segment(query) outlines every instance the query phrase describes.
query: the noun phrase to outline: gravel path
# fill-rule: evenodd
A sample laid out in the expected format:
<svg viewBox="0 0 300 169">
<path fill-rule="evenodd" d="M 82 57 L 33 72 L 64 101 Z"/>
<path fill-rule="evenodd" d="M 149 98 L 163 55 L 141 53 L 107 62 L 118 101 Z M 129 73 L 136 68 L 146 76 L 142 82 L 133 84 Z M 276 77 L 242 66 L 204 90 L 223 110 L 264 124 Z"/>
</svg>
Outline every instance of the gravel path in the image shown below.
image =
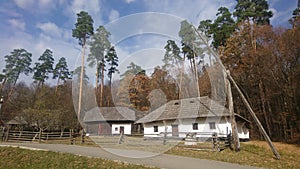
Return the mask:
<svg viewBox="0 0 300 169">
<path fill-rule="evenodd" d="M 10 146 L 23 148 L 37 150 L 41 150 L 58 152 L 69 153 L 78 155 L 94 157 L 120 161 L 126 162 L 134 164 L 140 164 L 148 166 L 153 166 L 161 168 L 176 169 L 220 169 L 218 168 L 227 169 L 255 169 L 255 167 L 245 166 L 229 163 L 209 160 L 192 158 L 172 155 L 162 154 L 153 156 L 147 152 L 125 150 L 113 149 L 106 149 L 109 151 L 105 151 L 103 148 L 80 146 L 76 145 L 51 144 L 27 143 L 17 143 L 1 142 L 0 146 Z M 127 158 L 123 155 L 127 155 L 131 157 L 148 156 L 152 156 L 145 158 Z M 114 155 L 116 154 L 122 154 L 122 156 Z M 113 154 L 108 152 L 113 152 Z"/>
</svg>

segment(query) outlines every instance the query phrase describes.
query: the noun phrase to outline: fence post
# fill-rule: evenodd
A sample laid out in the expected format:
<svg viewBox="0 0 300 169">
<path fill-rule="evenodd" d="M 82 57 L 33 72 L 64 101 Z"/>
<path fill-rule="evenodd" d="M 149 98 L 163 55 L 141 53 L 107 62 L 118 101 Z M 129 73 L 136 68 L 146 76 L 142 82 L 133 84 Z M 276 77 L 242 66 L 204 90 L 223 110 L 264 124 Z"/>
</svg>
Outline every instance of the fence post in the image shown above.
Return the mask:
<svg viewBox="0 0 300 169">
<path fill-rule="evenodd" d="M 85 135 L 84 130 L 83 128 L 80 132 L 81 143 L 82 145 L 85 141 L 84 139 Z"/>
<path fill-rule="evenodd" d="M 73 133 L 73 129 L 70 129 L 70 141 L 72 145 L 75 144 L 75 138 Z"/>
<path fill-rule="evenodd" d="M 0 136 L 1 134 L 1 141 L 4 141 L 4 136 L 5 134 L 4 129 L 6 128 L 2 127 L 1 132 Z"/>
<path fill-rule="evenodd" d="M 39 143 L 41 143 L 41 138 L 42 130 L 40 128 L 39 133 L 39 137 L 38 135 L 39 139 Z"/>
<path fill-rule="evenodd" d="M 123 141 L 124 143 L 124 135 L 123 130 L 120 134 L 119 140 L 118 143 L 121 144 L 122 144 Z"/>
<path fill-rule="evenodd" d="M 6 143 L 8 141 L 9 133 L 9 127 L 8 127 L 6 132 L 6 136 L 5 141 Z"/>
</svg>

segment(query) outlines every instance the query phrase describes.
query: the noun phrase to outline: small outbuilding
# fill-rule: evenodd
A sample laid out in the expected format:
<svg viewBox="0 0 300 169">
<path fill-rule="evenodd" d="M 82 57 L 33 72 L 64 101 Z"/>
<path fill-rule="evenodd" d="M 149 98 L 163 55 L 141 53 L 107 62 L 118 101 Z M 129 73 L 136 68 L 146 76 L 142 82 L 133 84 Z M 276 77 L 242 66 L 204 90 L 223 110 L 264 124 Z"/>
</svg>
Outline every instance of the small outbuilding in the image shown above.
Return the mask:
<svg viewBox="0 0 300 169">
<path fill-rule="evenodd" d="M 5 124 L 11 129 L 16 129 L 21 130 L 28 124 L 23 117 L 19 116 L 16 116 Z"/>
<path fill-rule="evenodd" d="M 121 133 L 128 135 L 130 135 L 132 131 L 133 126 L 136 119 L 135 115 L 135 111 L 134 111 L 127 107 L 97 107 L 85 113 L 84 119 L 83 120 L 86 130 L 87 133 L 91 135 L 118 135 Z"/>
</svg>

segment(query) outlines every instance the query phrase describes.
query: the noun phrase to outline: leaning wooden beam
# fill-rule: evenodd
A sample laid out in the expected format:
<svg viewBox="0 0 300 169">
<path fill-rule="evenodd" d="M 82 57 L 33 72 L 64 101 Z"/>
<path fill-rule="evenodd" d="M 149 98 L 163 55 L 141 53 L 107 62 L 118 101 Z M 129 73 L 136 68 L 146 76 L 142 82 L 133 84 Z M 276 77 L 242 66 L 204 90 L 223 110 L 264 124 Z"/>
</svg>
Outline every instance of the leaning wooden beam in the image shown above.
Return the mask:
<svg viewBox="0 0 300 169">
<path fill-rule="evenodd" d="M 228 74 L 230 74 L 229 70 L 228 72 L 224 72 L 225 78 L 224 77 L 227 90 L 228 106 L 229 111 L 230 115 L 231 126 L 232 130 L 233 144 L 233 150 L 237 152 L 238 151 L 240 151 L 240 143 L 239 139 L 237 126 L 234 113 L 233 100 L 232 94 L 230 81 L 228 80 L 227 75 Z"/>
<path fill-rule="evenodd" d="M 238 92 L 243 101 L 247 108 L 261 132 L 263 136 L 268 143 L 274 154 L 278 160 L 280 159 L 280 155 L 273 144 L 270 138 L 263 127 L 259 120 L 255 114 L 255 112 L 254 112 L 246 98 L 238 86 L 235 81 L 232 77 L 226 70 L 225 66 L 223 64 L 215 51 L 210 48 L 208 48 L 208 49 L 210 53 L 214 55 L 216 60 L 220 65 L 224 72 L 225 70 L 227 77 L 231 82 Z M 194 26 L 193 24 L 192 26 L 199 37 L 207 47 L 209 47 L 209 45 L 208 43 Z"/>
</svg>

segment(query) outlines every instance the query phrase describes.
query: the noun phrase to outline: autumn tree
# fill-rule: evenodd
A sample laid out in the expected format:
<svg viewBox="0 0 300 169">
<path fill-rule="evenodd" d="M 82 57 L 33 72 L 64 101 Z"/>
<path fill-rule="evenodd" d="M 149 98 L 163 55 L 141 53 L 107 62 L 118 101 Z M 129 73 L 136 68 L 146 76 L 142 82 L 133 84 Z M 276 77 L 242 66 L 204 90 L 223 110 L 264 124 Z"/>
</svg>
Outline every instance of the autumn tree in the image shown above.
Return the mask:
<svg viewBox="0 0 300 169">
<path fill-rule="evenodd" d="M 146 75 L 145 71 L 141 71 L 135 75 L 131 81 L 128 89 L 129 91 L 129 98 L 132 105 L 135 109 L 142 111 L 146 111 L 149 109 L 150 105 L 148 98 L 148 96 L 150 92 L 150 78 Z"/>
<path fill-rule="evenodd" d="M 153 90 L 157 90 L 157 92 L 153 94 L 154 95 L 148 97 L 150 101 L 151 101 L 151 108 L 152 110 L 158 108 L 158 107 L 163 105 L 165 102 L 173 100 L 179 99 L 179 93 L 180 91 L 175 79 L 170 75 L 168 70 L 163 69 L 159 67 L 155 67 L 153 72 L 151 75 L 151 81 L 150 79 L 151 87 L 151 93 Z M 153 98 L 149 98 L 150 97 L 155 97 Z"/>
<path fill-rule="evenodd" d="M 28 86 L 25 82 L 21 81 L 15 85 L 15 87 L 14 92 L 10 99 L 12 100 L 10 101 L 5 102 L 5 106 L 2 107 L 1 112 L 1 119 L 5 121 L 8 121 L 12 119 L 17 116 L 22 117 L 22 111 L 27 108 L 34 103 L 34 92 L 33 88 Z"/>
<path fill-rule="evenodd" d="M 121 80 L 114 85 L 112 91 L 116 93 L 115 99 L 115 105 L 120 106 L 126 106 L 134 108 L 141 111 L 146 111 L 149 109 L 150 105 L 148 98 L 147 98 L 149 94 L 150 90 L 150 78 L 146 75 L 146 71 L 141 68 L 142 67 L 132 62 L 129 65 L 124 73 L 119 76 L 121 76 Z"/>
</svg>

